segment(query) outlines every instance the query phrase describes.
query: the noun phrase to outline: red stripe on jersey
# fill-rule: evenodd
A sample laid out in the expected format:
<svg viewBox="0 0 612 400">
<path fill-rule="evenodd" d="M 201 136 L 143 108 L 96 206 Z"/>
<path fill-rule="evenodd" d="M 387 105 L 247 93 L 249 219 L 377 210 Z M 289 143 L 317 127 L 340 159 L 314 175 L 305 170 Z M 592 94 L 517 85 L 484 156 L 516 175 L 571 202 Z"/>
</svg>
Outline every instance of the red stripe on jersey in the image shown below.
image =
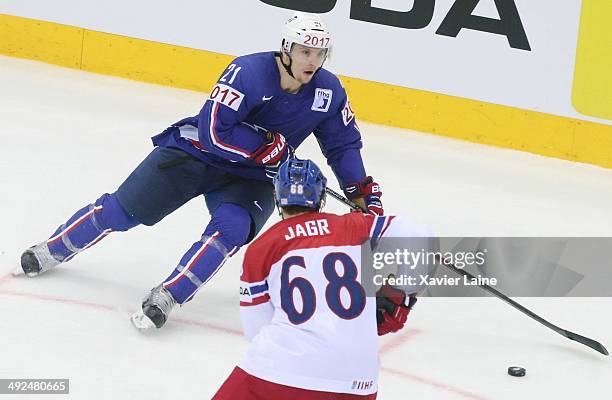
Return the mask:
<svg viewBox="0 0 612 400">
<path fill-rule="evenodd" d="M 242 156 L 248 158 L 253 154 L 247 150 L 222 141 L 217 133 L 216 125 L 218 120 L 217 118 L 217 114 L 219 107 L 219 103 L 213 101 L 211 113 L 210 131 L 212 138 L 213 145 L 217 146 L 223 150 L 231 152 Z"/>
<path fill-rule="evenodd" d="M 272 265 L 279 261 L 284 255 L 293 250 L 316 248 L 327 246 L 358 246 L 368 240 L 372 224 L 376 221 L 373 215 L 358 213 L 351 213 L 344 215 L 339 215 L 324 213 L 307 213 L 278 222 L 265 232 L 248 247 L 244 257 L 243 266 L 243 271 L 241 279 L 244 282 L 259 282 L 265 280 L 269 274 Z M 326 219 L 330 234 L 306 236 L 298 236 L 291 239 L 284 238 L 290 233 L 289 226 L 295 233 L 298 223 L 303 227 L 306 222 Z"/>
</svg>

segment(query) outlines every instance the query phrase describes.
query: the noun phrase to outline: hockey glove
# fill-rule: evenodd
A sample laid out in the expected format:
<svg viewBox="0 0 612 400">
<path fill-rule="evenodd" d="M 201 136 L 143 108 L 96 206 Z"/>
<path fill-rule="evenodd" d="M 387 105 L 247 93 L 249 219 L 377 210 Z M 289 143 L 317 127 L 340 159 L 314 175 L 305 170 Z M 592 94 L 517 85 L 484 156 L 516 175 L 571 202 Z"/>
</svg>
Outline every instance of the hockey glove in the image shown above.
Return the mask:
<svg viewBox="0 0 612 400">
<path fill-rule="evenodd" d="M 396 332 L 403 328 L 409 314 L 417 299 L 415 295 L 407 297 L 404 291 L 385 283 L 376 294 L 376 311 L 378 335 L 381 336 L 392 332 Z"/>
<path fill-rule="evenodd" d="M 267 166 L 275 166 L 286 159 L 288 155 L 288 145 L 285 138 L 281 133 L 275 132 L 266 132 L 266 142 L 257 149 L 251 157 L 256 164 Z"/>
<path fill-rule="evenodd" d="M 366 208 L 370 214 L 379 215 L 384 215 L 384 211 L 381 200 L 382 192 L 378 183 L 374 182 L 372 176 L 366 176 L 361 182 L 348 184 L 350 185 L 345 185 L 344 192 L 348 199 L 354 199 L 363 198 Z"/>
</svg>

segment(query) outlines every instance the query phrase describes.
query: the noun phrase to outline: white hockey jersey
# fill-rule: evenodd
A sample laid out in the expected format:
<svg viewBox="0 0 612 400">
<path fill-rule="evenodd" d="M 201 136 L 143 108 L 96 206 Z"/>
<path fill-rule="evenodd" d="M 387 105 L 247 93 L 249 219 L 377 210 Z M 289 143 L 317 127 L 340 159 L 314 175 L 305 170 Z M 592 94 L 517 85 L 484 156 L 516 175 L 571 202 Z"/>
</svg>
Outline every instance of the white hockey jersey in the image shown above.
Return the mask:
<svg viewBox="0 0 612 400">
<path fill-rule="evenodd" d="M 425 233 L 412 222 L 390 216 L 376 217 L 359 213 L 351 213 L 342 216 L 324 213 L 308 213 L 280 221 L 269 229 L 249 246 L 244 257 L 240 291 L 241 316 L 246 337 L 251 343 L 247 356 L 238 366 L 250 374 L 274 383 L 311 390 L 365 395 L 376 392 L 379 370 L 375 296 L 367 297 L 361 283 L 361 245 L 372 238 L 390 235 L 397 237 L 421 236 Z"/>
</svg>

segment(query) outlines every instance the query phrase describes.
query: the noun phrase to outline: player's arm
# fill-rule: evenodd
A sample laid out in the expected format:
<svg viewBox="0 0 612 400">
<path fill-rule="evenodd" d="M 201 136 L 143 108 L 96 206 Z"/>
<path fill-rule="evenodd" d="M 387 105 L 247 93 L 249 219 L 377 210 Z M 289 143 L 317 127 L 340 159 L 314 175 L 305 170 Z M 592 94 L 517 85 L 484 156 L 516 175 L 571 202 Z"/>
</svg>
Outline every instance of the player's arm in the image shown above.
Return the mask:
<svg viewBox="0 0 612 400">
<path fill-rule="evenodd" d="M 273 317 L 274 309 L 268 293 L 269 289 L 266 270 L 262 262 L 259 252 L 253 250 L 249 247 L 244 257 L 241 277 L 240 290 L 240 313 L 244 334 L 249 342 L 257 335 L 264 326 L 269 325 Z"/>
<path fill-rule="evenodd" d="M 396 277 L 407 283 L 401 286 L 384 283 L 377 292 L 376 306 L 378 334 L 383 335 L 397 331 L 403 328 L 410 312 L 417 301 L 417 296 L 425 287 L 420 276 L 432 274 L 434 266 L 425 262 L 421 262 L 410 266 L 404 263 L 398 265 Z M 375 246 L 374 251 L 378 253 L 395 253 L 397 245 L 401 239 L 402 248 L 417 254 L 424 251 L 435 250 L 436 242 L 431 231 L 423 227 L 406 217 L 380 216 L 375 219 L 372 225 L 370 235 Z M 385 238 L 400 238 L 393 241 L 386 241 Z"/>
<path fill-rule="evenodd" d="M 380 198 L 382 194 L 379 184 L 375 182 L 371 176 L 367 177 L 360 151 L 362 144 L 360 132 L 355 119 L 355 115 L 351 108 L 348 98 L 343 88 L 339 84 L 338 95 L 339 100 L 336 105 L 334 110 L 330 110 L 330 116 L 321 124 L 314 131 L 322 151 L 338 180 L 340 186 L 347 197 L 373 214 L 382 215 L 384 212 Z"/>
<path fill-rule="evenodd" d="M 207 152 L 234 162 L 252 162 L 259 165 L 275 165 L 286 155 L 287 144 L 282 134 L 275 132 L 268 132 L 263 128 L 246 124 L 244 120 L 252 109 L 257 105 L 261 98 L 255 83 L 258 81 L 256 68 L 238 57 L 228 66 L 212 89 L 210 94 L 198 117 L 198 137 L 203 149 Z"/>
</svg>

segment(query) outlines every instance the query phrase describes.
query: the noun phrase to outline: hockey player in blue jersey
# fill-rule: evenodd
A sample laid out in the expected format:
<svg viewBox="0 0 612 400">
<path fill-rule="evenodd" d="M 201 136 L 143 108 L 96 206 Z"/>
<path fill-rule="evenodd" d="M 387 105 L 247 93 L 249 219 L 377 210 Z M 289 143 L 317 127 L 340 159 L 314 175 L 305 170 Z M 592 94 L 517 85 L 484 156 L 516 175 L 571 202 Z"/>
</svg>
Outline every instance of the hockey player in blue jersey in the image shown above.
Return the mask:
<svg viewBox="0 0 612 400">
<path fill-rule="evenodd" d="M 183 119 L 152 138 L 155 147 L 113 194 L 106 194 L 78 211 L 55 231 L 50 238 L 26 250 L 21 257 L 21 265 L 26 275 L 35 276 L 69 260 L 113 231 L 126 231 L 140 224 L 152 226 L 196 196 L 204 196 L 211 218 L 200 239 L 189 248 L 171 274 L 143 299 L 142 310 L 132 316 L 132 322 L 139 328 L 162 327 L 174 305 L 188 302 L 199 288 L 212 278 L 226 260 L 256 236 L 274 209 L 272 180 L 280 163 L 288 157 L 288 147 L 296 148 L 313 132 L 322 151 L 347 196 L 376 214 L 383 214 L 379 186 L 366 174 L 360 153 L 362 145 L 359 131 L 345 91 L 337 77 L 322 66 L 332 46 L 330 32 L 317 15 L 296 13 L 284 25 L 280 52 L 266 52 L 238 57 L 227 67 L 213 88 L 198 116 Z"/>
</svg>

